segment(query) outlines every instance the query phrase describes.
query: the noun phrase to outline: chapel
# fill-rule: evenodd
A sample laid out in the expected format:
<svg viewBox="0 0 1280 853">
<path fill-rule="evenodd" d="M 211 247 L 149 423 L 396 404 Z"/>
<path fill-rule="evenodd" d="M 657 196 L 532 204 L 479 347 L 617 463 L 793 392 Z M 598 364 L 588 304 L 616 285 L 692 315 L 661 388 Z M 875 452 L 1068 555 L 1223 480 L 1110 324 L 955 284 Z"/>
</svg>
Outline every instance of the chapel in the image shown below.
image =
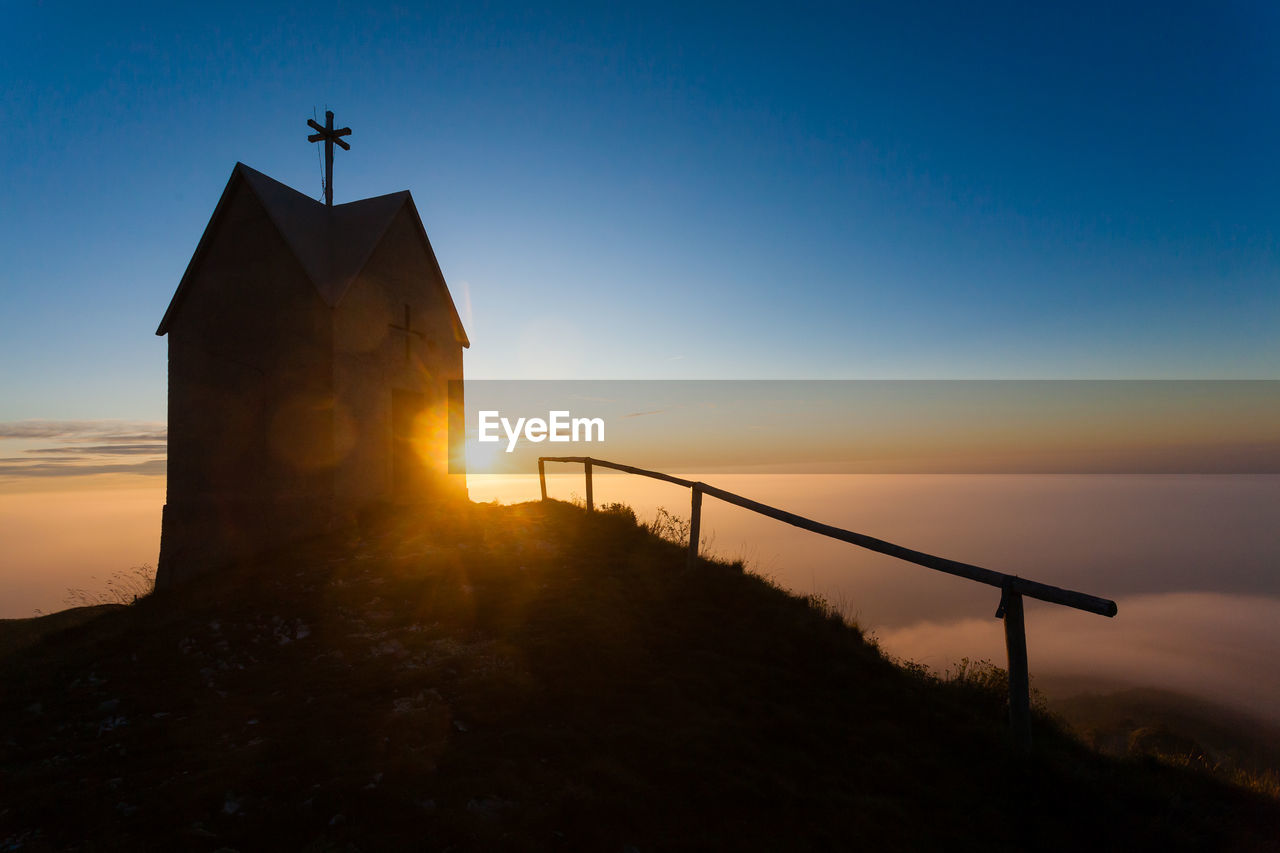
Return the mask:
<svg viewBox="0 0 1280 853">
<path fill-rule="evenodd" d="M 168 337 L 168 469 L 156 587 L 161 588 L 354 520 L 367 510 L 391 504 L 416 504 L 466 498 L 462 403 L 463 353 L 469 342 L 410 192 L 406 191 L 335 205 L 318 201 L 237 162 L 156 333 Z"/>
</svg>

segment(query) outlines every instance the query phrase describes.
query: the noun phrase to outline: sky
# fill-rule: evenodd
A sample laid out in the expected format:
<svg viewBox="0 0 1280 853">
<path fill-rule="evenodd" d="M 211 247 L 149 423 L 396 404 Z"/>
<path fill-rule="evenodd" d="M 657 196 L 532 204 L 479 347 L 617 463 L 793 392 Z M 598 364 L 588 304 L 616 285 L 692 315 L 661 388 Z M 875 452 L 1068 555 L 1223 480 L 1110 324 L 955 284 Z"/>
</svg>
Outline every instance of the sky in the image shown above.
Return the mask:
<svg viewBox="0 0 1280 853">
<path fill-rule="evenodd" d="M 1280 12 L 1265 4 L 932 4 L 555 6 L 533 11 L 499 4 L 270 4 L 99 4 L 7 2 L 0 40 L 0 119 L 5 127 L 0 239 L 0 421 L 116 419 L 155 424 L 165 420 L 165 342 L 154 331 L 237 159 L 318 198 L 322 164 L 304 121 L 333 108 L 353 148 L 336 154 L 336 202 L 410 189 L 474 344 L 465 357 L 468 378 L 943 378 L 1276 378 L 1280 355 L 1280 262 L 1276 250 L 1280 189 Z"/>
<path fill-rule="evenodd" d="M 336 152 L 335 202 L 411 190 L 473 346 L 464 355 L 467 380 L 1280 379 L 1280 8 L 1268 3 L 1035 3 L 645 4 L 366 3 L 118 4 L 0 1 L 0 544 L 0 618 L 62 607 L 66 588 L 97 588 L 110 573 L 155 559 L 164 483 L 167 342 L 154 333 L 237 160 L 319 199 L 323 164 L 305 121 L 332 109 L 352 148 Z M 742 494 L 903 544 L 1119 599 L 1120 617 L 1033 612 L 1034 670 L 1110 666 L 1106 674 L 1214 695 L 1280 720 L 1280 676 L 1256 677 L 1276 656 L 1275 475 L 1211 475 L 1199 464 L 1163 476 L 907 479 L 743 480 Z M 903 572 L 847 547 L 709 510 L 705 528 L 798 591 L 849 597 L 894 653 L 942 665 L 963 655 L 1000 657 L 999 626 L 986 593 Z M 1234 409 L 1213 388 L 1174 413 L 1132 394 L 1138 408 L 1092 421 L 1054 395 L 1032 414 L 1063 424 L 1121 423 L 1153 447 L 1150 423 L 1174 438 L 1193 428 L 1251 453 L 1274 448 L 1277 401 L 1268 389 Z M 609 480 L 596 498 L 629 500 L 645 514 L 688 500 Z M 889 457 L 920 436 L 890 423 Z M 974 422 L 1012 428 L 997 406 L 981 406 Z M 932 419 L 955 442 L 973 437 L 951 416 Z M 473 498 L 502 497 L 500 487 L 475 484 Z M 510 495 L 533 497 L 528 477 Z M 702 447 L 733 449 L 711 435 Z"/>
</svg>

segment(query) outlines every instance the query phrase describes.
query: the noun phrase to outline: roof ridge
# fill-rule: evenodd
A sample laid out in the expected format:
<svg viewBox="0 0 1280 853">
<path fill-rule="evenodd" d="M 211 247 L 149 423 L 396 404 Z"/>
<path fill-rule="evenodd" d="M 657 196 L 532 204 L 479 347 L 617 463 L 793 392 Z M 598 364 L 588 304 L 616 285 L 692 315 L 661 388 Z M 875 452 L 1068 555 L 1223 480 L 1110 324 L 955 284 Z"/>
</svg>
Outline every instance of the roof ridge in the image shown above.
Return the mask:
<svg viewBox="0 0 1280 853">
<path fill-rule="evenodd" d="M 382 241 L 397 215 L 407 204 L 424 241 L 424 246 L 442 282 L 443 276 L 408 189 L 348 202 L 331 207 L 237 160 L 227 184 L 157 332 L 164 335 L 182 295 L 237 181 L 242 181 L 257 200 L 288 249 L 294 256 L 324 302 L 331 308 L 336 307 Z M 446 283 L 443 287 L 461 339 L 466 347 L 469 343 Z"/>
<path fill-rule="evenodd" d="M 335 205 L 331 208 L 335 211 L 355 205 L 389 199 L 394 196 L 410 196 L 410 191 L 406 189 L 383 194 L 350 201 Z"/>
<path fill-rule="evenodd" d="M 237 161 L 232 173 L 240 172 L 243 177 L 247 177 L 254 181 L 263 180 L 270 186 L 286 191 L 290 194 L 306 200 L 320 207 L 325 207 L 324 203 L 264 173 L 249 166 L 241 161 Z M 251 188 L 255 188 L 251 182 Z"/>
<path fill-rule="evenodd" d="M 239 162 L 237 167 L 328 306 L 335 307 L 365 265 L 408 195 L 408 190 L 353 201 L 331 207 Z"/>
</svg>

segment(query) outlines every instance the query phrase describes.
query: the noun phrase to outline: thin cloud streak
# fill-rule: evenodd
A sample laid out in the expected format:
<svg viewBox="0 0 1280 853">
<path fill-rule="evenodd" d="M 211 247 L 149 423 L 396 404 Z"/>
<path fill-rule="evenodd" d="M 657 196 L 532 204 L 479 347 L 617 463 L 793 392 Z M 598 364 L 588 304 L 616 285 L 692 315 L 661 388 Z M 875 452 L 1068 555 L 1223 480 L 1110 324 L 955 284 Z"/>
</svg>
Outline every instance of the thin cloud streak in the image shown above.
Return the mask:
<svg viewBox="0 0 1280 853">
<path fill-rule="evenodd" d="M 55 459 L 70 455 L 164 455 L 168 449 L 164 442 L 158 443 L 135 444 L 72 446 L 31 449 L 24 452 L 42 458 L 48 457 Z"/>
<path fill-rule="evenodd" d="M 134 463 L 101 464 L 60 462 L 16 463 L 12 460 L 0 459 L 0 477 L 42 478 L 117 473 L 148 475 L 163 475 L 166 470 L 166 459 L 155 459 Z"/>
<path fill-rule="evenodd" d="M 43 439 L 55 439 L 67 441 L 120 441 L 163 440 L 167 434 L 167 427 L 165 423 L 112 420 L 34 420 L 0 422 L 0 440 Z"/>
</svg>

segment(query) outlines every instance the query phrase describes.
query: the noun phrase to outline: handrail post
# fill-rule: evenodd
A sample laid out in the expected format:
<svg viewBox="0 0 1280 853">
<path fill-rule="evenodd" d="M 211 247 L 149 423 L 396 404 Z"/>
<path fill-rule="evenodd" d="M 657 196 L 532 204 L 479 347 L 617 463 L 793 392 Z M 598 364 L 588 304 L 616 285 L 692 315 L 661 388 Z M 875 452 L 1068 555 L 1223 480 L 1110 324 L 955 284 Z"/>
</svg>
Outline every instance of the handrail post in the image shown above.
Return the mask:
<svg viewBox="0 0 1280 853">
<path fill-rule="evenodd" d="M 542 502 L 547 500 L 547 489 L 545 471 L 545 461 L 541 457 L 538 461 L 538 471 L 540 484 L 541 498 Z"/>
<path fill-rule="evenodd" d="M 703 492 L 700 484 L 696 484 L 692 487 L 691 510 L 687 559 L 687 568 L 692 569 L 696 563 L 698 555 L 700 534 L 700 520 Z"/>
<path fill-rule="evenodd" d="M 1010 727 L 1015 746 L 1022 751 L 1030 750 L 1031 741 L 1031 728 L 1028 663 L 1022 595 L 1015 588 L 1011 578 L 1004 588 L 997 616 L 1003 619 L 1007 655 Z"/>
<path fill-rule="evenodd" d="M 594 510 L 592 470 L 592 461 L 588 458 L 584 463 L 586 498 L 586 508 L 589 513 Z"/>
</svg>

